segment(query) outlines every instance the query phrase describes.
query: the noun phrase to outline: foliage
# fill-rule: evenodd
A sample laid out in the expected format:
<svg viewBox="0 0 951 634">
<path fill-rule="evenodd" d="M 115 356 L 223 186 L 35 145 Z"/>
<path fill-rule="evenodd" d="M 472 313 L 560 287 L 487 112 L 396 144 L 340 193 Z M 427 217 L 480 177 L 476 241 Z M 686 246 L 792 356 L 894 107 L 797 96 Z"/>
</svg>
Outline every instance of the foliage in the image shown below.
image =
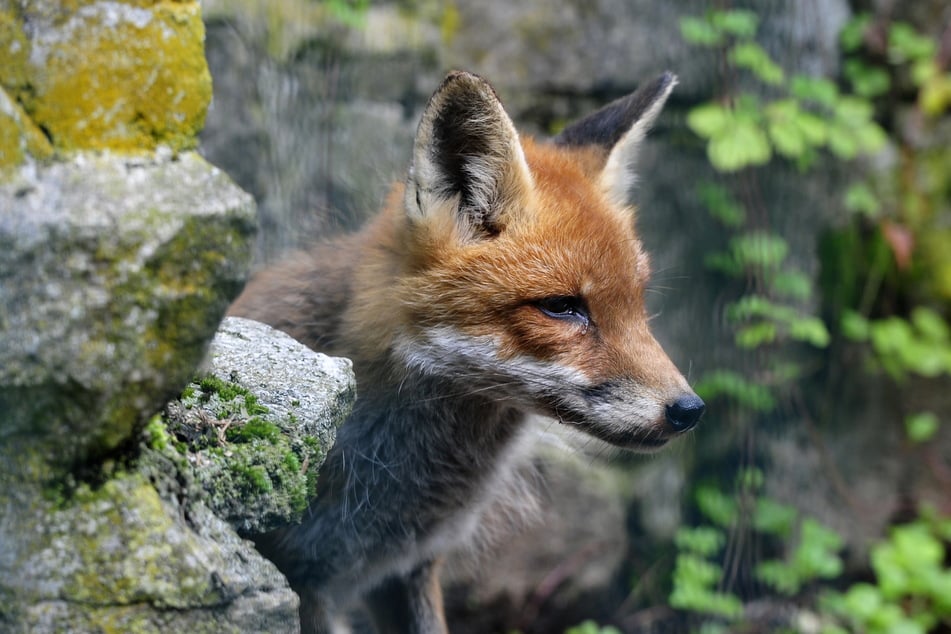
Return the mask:
<svg viewBox="0 0 951 634">
<path fill-rule="evenodd" d="M 745 368 L 717 368 L 703 375 L 695 388 L 705 399 L 724 398 L 741 430 L 752 435 L 755 422 L 775 414 L 807 372 L 801 362 L 808 352 L 825 350 L 839 337 L 868 351 L 872 367 L 880 368 L 899 386 L 913 378 L 951 377 L 951 332 L 944 311 L 951 296 L 951 230 L 937 220 L 951 202 L 951 150 L 941 147 L 929 154 L 910 144 L 902 147 L 896 170 L 874 173 L 842 188 L 842 211 L 849 228 L 821 256 L 824 262 L 823 297 L 816 298 L 814 281 L 791 261 L 789 242 L 769 227 L 769 215 L 752 196 L 742 196 L 763 166 L 778 158 L 805 172 L 822 162 L 845 162 L 901 143 L 895 123 L 883 128 L 876 119 L 902 97 L 898 89 L 911 84 L 916 92 L 916 109 L 925 123 L 951 109 L 951 77 L 934 41 L 902 23 L 874 24 L 870 16 L 858 16 L 841 33 L 844 81 L 787 73 L 756 40 L 759 18 L 751 11 L 727 10 L 681 19 L 681 33 L 687 42 L 720 54 L 729 70 L 722 95 L 689 111 L 687 125 L 702 140 L 711 165 L 724 176 L 718 183 L 701 183 L 697 195 L 729 236 L 722 247 L 707 255 L 706 266 L 739 289 L 723 311 L 737 350 L 747 352 Z M 693 501 L 704 522 L 678 531 L 669 605 L 701 617 L 701 632 L 745 631 L 746 600 L 766 595 L 791 598 L 817 613 L 823 634 L 897 632 L 924 633 L 951 626 L 951 571 L 946 562 L 946 545 L 951 539 L 951 519 L 928 515 L 895 529 L 872 548 L 870 565 L 875 581 L 848 585 L 842 578 L 841 535 L 763 494 L 764 474 L 756 469 L 742 469 L 731 493 L 710 482 L 697 487 Z M 940 428 L 940 417 L 931 411 L 913 411 L 899 421 L 911 443 L 927 443 Z M 736 559 L 751 555 L 737 545 L 739 538 L 765 546 L 766 558 L 742 564 L 756 582 L 734 589 Z M 882 50 L 869 52 L 869 42 L 881 41 Z M 816 313 L 819 298 L 825 302 L 823 316 Z"/>
<path fill-rule="evenodd" d="M 911 523 L 894 527 L 887 540 L 874 545 L 871 554 L 871 563 L 875 576 L 875 583 L 856 583 L 843 592 L 829 592 L 822 598 L 822 607 L 832 623 L 825 631 L 830 632 L 858 631 L 873 634 L 899 633 L 922 634 L 931 631 L 942 624 L 946 627 L 951 624 L 951 568 L 946 563 L 946 545 L 951 538 L 951 519 L 938 517 L 930 513 Z"/>
<path fill-rule="evenodd" d="M 688 126 L 707 142 L 707 155 L 712 165 L 722 172 L 733 172 L 750 166 L 765 165 L 776 154 L 804 165 L 811 164 L 818 150 L 826 148 L 839 158 L 848 159 L 881 149 L 886 141 L 886 134 L 873 118 L 874 110 L 871 104 L 859 95 L 842 95 L 834 82 L 799 74 L 788 78 L 782 68 L 772 60 L 768 52 L 753 40 L 756 34 L 757 18 L 751 11 L 712 11 L 702 18 L 685 18 L 681 23 L 681 33 L 688 42 L 701 46 L 725 49 L 728 62 L 735 68 L 749 71 L 753 78 L 771 88 L 774 95 L 767 102 L 748 92 L 724 96 L 722 100 L 701 105 L 691 111 L 687 119 Z"/>
<path fill-rule="evenodd" d="M 592 620 L 586 620 L 580 624 L 570 628 L 565 631 L 565 634 L 621 634 L 620 630 L 612 626 L 601 626 Z"/>
<path fill-rule="evenodd" d="M 722 569 L 719 559 L 728 540 L 728 532 L 737 529 L 742 521 L 748 521 L 752 530 L 764 536 L 777 539 L 787 551 L 783 556 L 759 562 L 754 569 L 754 576 L 762 583 L 783 595 L 795 595 L 807 584 L 818 579 L 834 578 L 842 572 L 842 563 L 837 553 L 842 547 L 841 537 L 812 518 L 802 518 L 794 508 L 777 502 L 761 494 L 763 475 L 758 469 L 742 471 L 737 483 L 750 503 L 748 512 L 743 513 L 734 496 L 728 495 L 716 487 L 706 484 L 696 490 L 696 503 L 708 523 L 679 529 L 675 538 L 678 554 L 673 575 L 673 589 L 669 599 L 672 607 L 731 621 L 741 620 L 745 610 L 741 598 L 720 588 Z"/>
</svg>

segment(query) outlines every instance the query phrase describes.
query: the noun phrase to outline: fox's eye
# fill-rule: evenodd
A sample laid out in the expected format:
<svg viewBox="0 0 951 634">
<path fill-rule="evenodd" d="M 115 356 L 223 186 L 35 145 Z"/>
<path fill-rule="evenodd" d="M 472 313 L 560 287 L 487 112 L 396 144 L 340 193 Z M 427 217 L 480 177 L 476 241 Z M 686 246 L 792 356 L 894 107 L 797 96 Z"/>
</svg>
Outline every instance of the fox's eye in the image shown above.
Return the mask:
<svg viewBox="0 0 951 634">
<path fill-rule="evenodd" d="M 543 314 L 556 319 L 571 320 L 579 321 L 585 328 L 589 325 L 590 318 L 587 307 L 583 299 L 575 296 L 556 296 L 541 299 L 536 301 L 536 305 Z"/>
</svg>

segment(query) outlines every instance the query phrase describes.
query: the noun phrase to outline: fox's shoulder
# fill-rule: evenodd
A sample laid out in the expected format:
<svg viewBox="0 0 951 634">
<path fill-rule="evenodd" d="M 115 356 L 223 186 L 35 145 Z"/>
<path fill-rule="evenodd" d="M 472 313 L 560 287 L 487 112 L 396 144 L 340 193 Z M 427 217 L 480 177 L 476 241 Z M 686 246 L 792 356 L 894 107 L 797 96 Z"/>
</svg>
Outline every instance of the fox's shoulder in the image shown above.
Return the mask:
<svg viewBox="0 0 951 634">
<path fill-rule="evenodd" d="M 249 281 L 242 293 L 229 309 L 229 314 L 263 322 L 290 335 L 313 349 L 333 352 L 338 345 L 340 333 L 340 315 L 346 310 L 352 295 L 353 278 L 352 271 L 359 258 L 360 244 L 359 235 L 353 234 L 343 236 L 288 255 L 278 263 L 255 274 Z"/>
</svg>

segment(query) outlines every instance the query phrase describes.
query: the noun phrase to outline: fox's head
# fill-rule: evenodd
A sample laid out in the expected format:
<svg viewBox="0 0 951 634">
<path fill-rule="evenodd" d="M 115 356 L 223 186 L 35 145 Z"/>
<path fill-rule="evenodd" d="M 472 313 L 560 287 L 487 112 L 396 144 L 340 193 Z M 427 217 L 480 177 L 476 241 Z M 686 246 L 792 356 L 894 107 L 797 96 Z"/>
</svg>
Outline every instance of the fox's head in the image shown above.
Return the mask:
<svg viewBox="0 0 951 634">
<path fill-rule="evenodd" d="M 400 277 L 394 282 L 405 317 L 393 344 L 397 358 L 419 371 L 457 381 L 459 387 L 520 408 L 553 416 L 617 446 L 650 451 L 696 425 L 705 407 L 650 333 L 644 298 L 650 263 L 634 229 L 634 210 L 627 200 L 634 177 L 632 165 L 639 145 L 677 80 L 669 72 L 564 130 L 555 140 L 543 143 L 520 138 L 492 88 L 475 75 L 455 71 L 447 77 L 425 108 L 415 142 L 412 168 L 405 187 L 400 250 L 405 254 Z"/>
</svg>

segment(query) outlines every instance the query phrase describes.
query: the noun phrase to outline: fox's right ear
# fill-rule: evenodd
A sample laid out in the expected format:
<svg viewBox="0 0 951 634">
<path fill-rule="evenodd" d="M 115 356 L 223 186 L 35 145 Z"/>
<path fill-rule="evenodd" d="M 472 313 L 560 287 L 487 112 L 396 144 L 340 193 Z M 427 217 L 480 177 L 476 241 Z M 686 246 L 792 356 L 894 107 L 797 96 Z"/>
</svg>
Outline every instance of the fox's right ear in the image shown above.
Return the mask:
<svg viewBox="0 0 951 634">
<path fill-rule="evenodd" d="M 505 213 L 519 197 L 531 191 L 531 177 L 516 130 L 491 86 L 477 75 L 457 71 L 449 74 L 428 102 L 419 125 L 414 145 L 413 160 L 405 191 L 405 205 L 410 218 L 419 220 L 438 213 L 452 213 L 461 236 L 465 239 L 496 235 L 506 224 Z"/>
<path fill-rule="evenodd" d="M 565 128 L 553 141 L 558 145 L 572 147 L 597 147 L 604 151 L 605 159 L 601 180 L 604 188 L 612 199 L 619 205 L 627 204 L 630 189 L 636 181 L 635 163 L 639 147 L 649 129 L 660 113 L 677 80 L 674 74 L 666 72 L 638 88 L 634 93 L 617 100 Z"/>
</svg>

